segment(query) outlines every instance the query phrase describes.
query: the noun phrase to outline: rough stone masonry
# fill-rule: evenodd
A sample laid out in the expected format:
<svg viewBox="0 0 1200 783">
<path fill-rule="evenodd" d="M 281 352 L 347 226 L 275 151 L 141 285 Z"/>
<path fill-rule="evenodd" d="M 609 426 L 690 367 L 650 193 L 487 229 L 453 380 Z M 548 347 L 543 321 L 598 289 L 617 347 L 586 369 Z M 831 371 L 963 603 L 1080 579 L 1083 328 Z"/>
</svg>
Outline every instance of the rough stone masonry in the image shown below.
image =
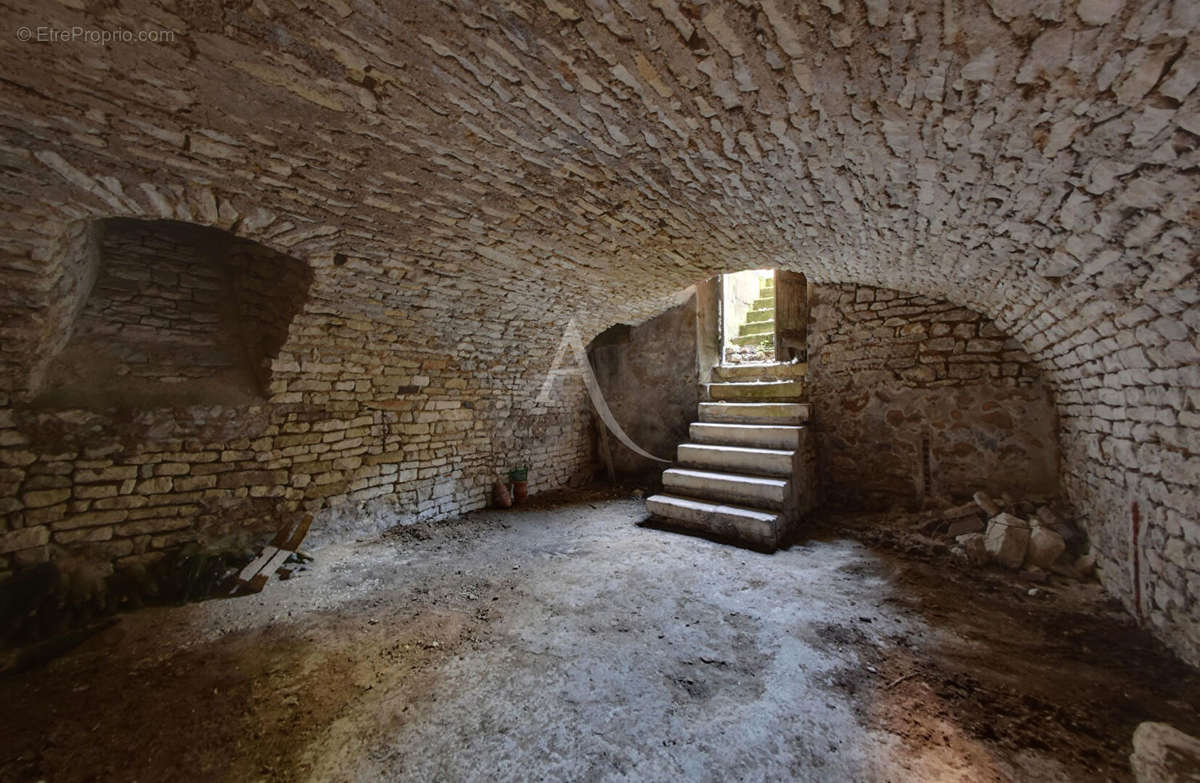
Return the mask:
<svg viewBox="0 0 1200 783">
<path fill-rule="evenodd" d="M 585 459 L 589 438 L 577 388 L 543 410 L 533 403 L 564 326 L 574 318 L 585 338 L 665 309 L 671 293 L 720 271 L 778 267 L 804 272 L 812 282 L 866 285 L 948 301 L 980 312 L 1022 345 L 1051 388 L 1058 415 L 1062 482 L 1098 549 L 1103 583 L 1184 657 L 1200 663 L 1200 332 L 1195 247 L 1200 99 L 1200 5 L 1192 0 L 866 0 L 698 2 L 631 0 L 386 3 L 370 0 L 220 4 L 132 1 L 119 4 L 4 2 L 9 27 L 174 30 L 169 42 L 23 42 L 5 30 L 0 89 L 0 330 L 4 572 L 64 548 L 115 560 L 155 552 L 175 535 L 206 536 L 254 504 L 319 507 L 381 495 L 428 519 L 482 506 L 494 472 L 527 461 L 534 489 L 558 484 Z M 178 220 L 221 229 L 307 264 L 314 279 L 273 361 L 264 399 L 247 406 L 158 408 L 115 419 L 109 411 L 31 409 L 54 358 L 69 341 L 97 277 L 96 221 L 116 217 Z"/>
<path fill-rule="evenodd" d="M 916 507 L 932 497 L 971 497 L 978 488 L 997 493 L 1055 495 L 1058 486 L 1055 408 L 1043 378 L 1024 350 L 987 319 L 970 310 L 941 301 L 866 286 L 820 285 L 812 290 L 808 348 L 810 397 L 814 410 L 814 427 L 819 442 L 821 483 L 829 505 L 887 508 L 899 502 Z"/>
</svg>

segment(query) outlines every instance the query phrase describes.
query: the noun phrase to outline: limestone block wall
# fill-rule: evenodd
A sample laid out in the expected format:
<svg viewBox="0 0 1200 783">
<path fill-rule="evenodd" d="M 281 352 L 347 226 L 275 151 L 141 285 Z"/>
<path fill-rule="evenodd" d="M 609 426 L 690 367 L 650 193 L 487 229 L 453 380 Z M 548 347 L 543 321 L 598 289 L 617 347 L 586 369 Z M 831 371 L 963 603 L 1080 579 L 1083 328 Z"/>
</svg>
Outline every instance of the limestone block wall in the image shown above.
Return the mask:
<svg viewBox="0 0 1200 783">
<path fill-rule="evenodd" d="M 228 242 L 222 252 L 231 298 L 226 307 L 226 317 L 232 316 L 242 353 L 260 393 L 268 391 L 271 385 L 273 362 L 286 343 L 293 318 L 303 309 L 312 281 L 312 273 L 306 264 L 253 243 L 242 241 Z"/>
<path fill-rule="evenodd" d="M 852 283 L 915 293 L 973 309 L 1021 344 L 1056 393 L 1064 487 L 1097 541 L 1104 584 L 1180 653 L 1200 663 L 1195 555 L 1200 543 L 1200 296 L 1194 247 L 1200 203 L 1200 58 L 1195 0 L 811 2 L 756 0 L 744 2 L 517 0 L 502 4 L 416 3 L 208 4 L 129 0 L 118 4 L 13 2 L 11 26 L 174 31 L 171 41 L 112 44 L 15 42 L 0 48 L 0 338 L 0 394 L 18 404 L 60 346 L 86 289 L 90 221 L 109 217 L 166 218 L 219 227 L 306 262 L 314 272 L 312 295 L 281 353 L 274 377 L 309 405 L 324 383 L 348 405 L 402 400 L 386 377 L 428 377 L 436 389 L 457 379 L 420 365 L 451 360 L 477 382 L 489 406 L 470 414 L 480 433 L 440 448 L 454 465 L 491 460 L 493 436 L 523 438 L 549 460 L 535 475 L 554 474 L 573 452 L 557 450 L 535 425 L 524 420 L 565 324 L 575 319 L 585 341 L 615 323 L 638 323 L 668 307 L 670 293 L 722 272 L 760 268 L 794 269 L 815 283 Z M 476 402 L 458 390 L 445 402 Z"/>
<path fill-rule="evenodd" d="M 195 227 L 165 235 L 148 222 L 108 230 L 96 259 L 101 269 L 61 353 L 52 359 L 45 385 L 62 384 L 54 393 L 3 394 L 0 420 L 0 581 L 21 568 L 63 557 L 100 561 L 110 572 L 142 566 L 183 544 L 236 545 L 269 532 L 301 509 L 318 512 L 313 538 L 359 535 L 405 521 L 441 519 L 486 505 L 494 478 L 519 464 L 529 464 L 533 491 L 560 486 L 589 457 L 590 427 L 580 383 L 567 381 L 553 388 L 548 403 L 535 402 L 547 366 L 522 366 L 520 352 L 556 340 L 557 326 L 519 325 L 496 337 L 487 354 L 458 355 L 454 344 L 410 337 L 422 328 L 447 326 L 444 319 L 425 322 L 395 313 L 369 321 L 333 315 L 327 292 L 311 292 L 308 266 L 267 249 Z M 230 370 L 255 357 L 262 363 L 261 386 L 243 387 L 249 376 L 232 376 L 241 393 L 229 395 Z M 71 375 L 59 365 L 92 354 L 99 359 Z M 137 395 L 136 382 L 154 382 L 155 396 Z M 223 396 L 216 401 L 204 399 L 204 383 L 212 383 Z M 112 383 L 112 395 L 95 395 L 96 384 Z M 369 502 L 378 507 L 373 515 L 355 512 Z"/>
<path fill-rule="evenodd" d="M 126 407 L 183 404 L 199 400 L 236 402 L 251 400 L 258 394 L 233 310 L 235 297 L 224 251 L 231 237 L 223 232 L 177 223 L 165 230 L 160 223 L 141 221 L 105 221 L 97 226 L 101 238 L 94 279 L 73 322 L 67 325 L 69 336 L 65 346 L 49 360 L 47 375 L 37 390 L 39 404 L 54 407 Z"/>
<path fill-rule="evenodd" d="M 849 508 L 919 507 L 928 498 L 967 500 L 975 491 L 1010 492 L 1015 496 L 1054 496 L 1059 492 L 1057 418 L 1049 387 L 1024 350 L 983 315 L 943 301 L 870 286 L 815 285 L 810 293 L 809 385 L 820 460 L 819 473 L 827 502 Z"/>
<path fill-rule="evenodd" d="M 0 495 L 0 580 L 13 570 L 65 554 L 109 562 L 114 569 L 142 565 L 169 549 L 195 540 L 210 546 L 242 541 L 274 529 L 287 514 L 301 508 L 318 512 L 317 536 L 325 517 L 373 500 L 387 505 L 378 525 L 444 518 L 487 505 L 493 478 L 519 463 L 530 464 L 533 491 L 559 486 L 587 460 L 591 437 L 580 388 L 563 389 L 564 404 L 535 412 L 532 397 L 508 394 L 471 376 L 460 363 L 420 352 L 369 355 L 350 337 L 364 332 L 323 318 L 292 326 L 299 332 L 290 345 L 310 351 L 356 350 L 357 372 L 348 374 L 342 366 L 288 373 L 278 366 L 271 396 L 260 404 L 243 406 L 191 406 L 131 412 L 43 409 L 9 405 L 0 412 Z M 370 528 L 342 526 L 344 536 L 375 532 Z M 383 375 L 372 388 L 365 376 Z"/>
</svg>

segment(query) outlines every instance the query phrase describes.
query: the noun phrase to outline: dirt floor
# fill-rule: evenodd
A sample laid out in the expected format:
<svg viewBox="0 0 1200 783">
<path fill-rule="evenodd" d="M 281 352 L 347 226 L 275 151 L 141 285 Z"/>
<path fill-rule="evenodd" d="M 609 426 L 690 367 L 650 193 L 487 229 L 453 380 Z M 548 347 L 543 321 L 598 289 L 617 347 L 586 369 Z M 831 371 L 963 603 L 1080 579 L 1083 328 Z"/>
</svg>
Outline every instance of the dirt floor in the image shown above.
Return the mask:
<svg viewBox="0 0 1200 783">
<path fill-rule="evenodd" d="M 1200 674 L 1173 660 L 1091 583 L 1030 583 L 999 571 L 959 569 L 935 547 L 914 546 L 883 518 L 831 518 L 813 526 L 810 538 L 771 556 L 643 526 L 644 505 L 620 491 L 583 491 L 546 498 L 520 511 L 482 511 L 455 522 L 402 528 L 376 541 L 324 547 L 309 570 L 251 597 L 139 611 L 41 668 L 0 679 L 0 781 L 657 780 L 954 781 L 1129 780 L 1130 735 L 1141 720 L 1161 720 L 1200 735 Z"/>
</svg>

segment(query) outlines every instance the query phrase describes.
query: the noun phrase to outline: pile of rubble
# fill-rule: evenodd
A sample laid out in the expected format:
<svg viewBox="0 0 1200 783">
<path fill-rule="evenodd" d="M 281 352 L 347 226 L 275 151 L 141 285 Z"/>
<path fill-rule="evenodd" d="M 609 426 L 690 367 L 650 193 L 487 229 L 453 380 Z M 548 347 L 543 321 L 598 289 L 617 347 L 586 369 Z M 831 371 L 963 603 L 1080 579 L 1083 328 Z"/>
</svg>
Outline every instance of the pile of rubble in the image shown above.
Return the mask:
<svg viewBox="0 0 1200 783">
<path fill-rule="evenodd" d="M 991 563 L 1011 569 L 1042 570 L 1073 578 L 1088 578 L 1095 570 L 1094 555 L 1086 553 L 1087 543 L 1082 533 L 1070 522 L 1062 520 L 1047 504 L 1035 507 L 1029 503 L 1018 504 L 1006 495 L 994 500 L 984 492 L 974 494 L 973 502 L 947 509 L 925 527 L 926 532 L 953 539 L 952 556 L 969 565 L 979 566 Z"/>
<path fill-rule="evenodd" d="M 775 354 L 773 345 L 758 344 L 741 346 L 737 345 L 730 345 L 725 347 L 725 363 L 733 364 L 750 363 L 773 362 L 775 358 Z"/>
</svg>

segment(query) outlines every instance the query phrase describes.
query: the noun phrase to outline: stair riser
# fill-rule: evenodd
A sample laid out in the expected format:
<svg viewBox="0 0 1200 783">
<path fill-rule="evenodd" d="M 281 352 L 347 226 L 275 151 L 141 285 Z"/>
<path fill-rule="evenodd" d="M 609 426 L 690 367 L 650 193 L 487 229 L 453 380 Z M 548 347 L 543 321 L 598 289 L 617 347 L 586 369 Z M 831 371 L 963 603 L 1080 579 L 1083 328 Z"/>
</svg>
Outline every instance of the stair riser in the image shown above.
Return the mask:
<svg viewBox="0 0 1200 783">
<path fill-rule="evenodd" d="M 807 404 L 791 403 L 767 403 L 750 406 L 727 402 L 708 402 L 699 404 L 699 417 L 701 422 L 710 423 L 752 423 L 786 425 L 799 425 L 807 423 L 809 415 L 809 408 Z"/>
<path fill-rule="evenodd" d="M 807 376 L 807 363 L 781 364 L 747 365 L 716 365 L 712 371 L 712 382 L 749 382 L 763 380 L 791 379 L 802 380 Z"/>
<path fill-rule="evenodd" d="M 697 422 L 690 425 L 690 440 L 703 444 L 739 446 L 776 449 L 799 449 L 804 433 L 804 429 L 789 427 L 768 427 L 760 428 L 747 426 L 707 424 Z"/>
<path fill-rule="evenodd" d="M 785 384 L 770 384 L 754 385 L 742 383 L 725 384 L 719 383 L 708 385 L 708 396 L 710 400 L 717 401 L 746 402 L 779 400 L 780 401 L 799 401 L 805 397 L 805 384 L 801 382 L 792 382 Z"/>
<path fill-rule="evenodd" d="M 773 333 L 767 333 L 769 334 L 740 336 L 730 339 L 731 343 L 742 347 L 749 346 L 758 346 L 766 339 L 773 344 Z"/>
<path fill-rule="evenodd" d="M 681 507 L 652 497 L 647 500 L 646 508 L 649 512 L 667 520 L 679 527 L 716 536 L 733 539 L 754 546 L 772 550 L 777 547 L 780 527 L 778 522 L 768 522 L 756 519 L 748 519 L 734 515 Z"/>
<path fill-rule="evenodd" d="M 793 473 L 793 454 L 765 454 L 749 452 L 698 447 L 692 444 L 679 445 L 677 454 L 679 462 L 692 467 L 745 474 L 787 477 Z"/>
<path fill-rule="evenodd" d="M 673 474 L 669 471 L 663 475 L 663 488 L 673 493 L 708 500 L 723 501 L 776 510 L 783 508 L 789 492 L 788 488 L 769 485 L 744 483 L 732 480 L 725 480 L 714 478 L 701 478 L 685 475 Z"/>
<path fill-rule="evenodd" d="M 739 329 L 739 337 L 745 337 L 753 335 L 758 335 L 765 336 L 774 334 L 775 325 L 773 320 L 763 321 L 743 324 Z"/>
</svg>

